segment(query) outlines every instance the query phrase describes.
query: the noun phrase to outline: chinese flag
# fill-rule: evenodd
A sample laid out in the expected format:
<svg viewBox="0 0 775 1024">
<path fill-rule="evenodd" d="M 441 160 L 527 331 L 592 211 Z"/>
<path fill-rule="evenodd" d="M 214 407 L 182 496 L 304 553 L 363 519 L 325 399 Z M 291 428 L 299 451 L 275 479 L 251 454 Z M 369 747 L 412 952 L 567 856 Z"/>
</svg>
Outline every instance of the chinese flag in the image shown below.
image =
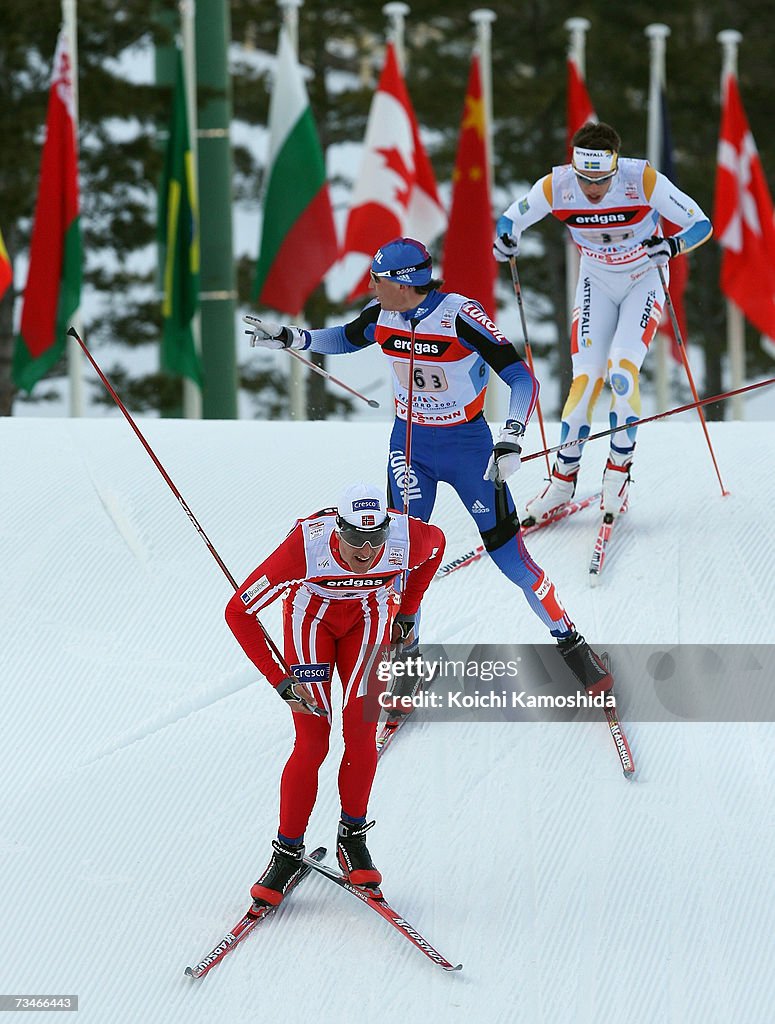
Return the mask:
<svg viewBox="0 0 775 1024">
<path fill-rule="evenodd" d="M 576 131 L 586 123 L 598 121 L 597 116 L 593 107 L 583 78 L 575 60 L 569 57 L 567 61 L 568 82 L 567 97 L 567 160 L 571 163 L 572 155 L 572 149 L 571 140 Z"/>
<path fill-rule="evenodd" d="M 765 335 L 775 338 L 775 224 L 773 220 L 773 205 L 759 155 L 749 127 L 735 76 L 727 73 L 724 83 L 713 222 L 715 233 L 723 249 L 720 284 L 722 292 L 739 307 L 750 322 Z"/>
<path fill-rule="evenodd" d="M 494 286 L 496 274 L 496 266 L 492 251 L 492 220 L 487 153 L 487 130 L 478 57 L 474 55 L 471 65 L 453 180 L 452 202 L 443 255 L 445 290 L 463 294 L 479 301 L 490 318 L 495 316 Z"/>
</svg>

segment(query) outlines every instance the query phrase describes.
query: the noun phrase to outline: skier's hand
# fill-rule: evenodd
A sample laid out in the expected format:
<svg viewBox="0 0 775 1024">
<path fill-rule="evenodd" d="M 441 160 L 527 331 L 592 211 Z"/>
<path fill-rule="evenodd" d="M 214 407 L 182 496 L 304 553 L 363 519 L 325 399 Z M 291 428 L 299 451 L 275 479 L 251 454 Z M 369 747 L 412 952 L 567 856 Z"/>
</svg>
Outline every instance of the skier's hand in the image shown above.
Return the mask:
<svg viewBox="0 0 775 1024">
<path fill-rule="evenodd" d="M 290 704 L 293 712 L 299 714 L 325 716 L 326 712 L 316 704 L 313 696 L 307 685 L 302 683 L 294 676 L 289 676 L 279 683 L 276 689 L 281 698 Z"/>
<path fill-rule="evenodd" d="M 516 421 L 508 420 L 505 426 L 501 429 L 498 440 L 494 446 L 483 479 L 493 481 L 497 487 L 502 487 L 506 480 L 520 468 L 521 462 L 521 446 L 520 441 L 524 433 L 524 425 Z"/>
<path fill-rule="evenodd" d="M 641 242 L 648 255 L 655 265 L 664 267 L 668 264 L 670 259 L 680 254 L 682 252 L 680 241 L 673 237 L 653 236 Z"/>
<path fill-rule="evenodd" d="M 510 259 L 517 256 L 519 251 L 519 234 L 514 234 L 514 225 L 510 218 L 505 215 L 500 215 L 496 225 L 496 235 L 493 247 L 493 253 L 497 262 L 506 262 Z"/>
<path fill-rule="evenodd" d="M 497 262 L 506 262 L 511 258 L 517 256 L 519 251 L 519 239 L 509 233 L 505 232 L 495 237 L 493 245 L 493 253 Z"/>
<path fill-rule="evenodd" d="M 413 643 L 415 639 L 415 635 L 416 619 L 415 615 L 406 615 L 399 613 L 394 620 L 391 630 L 391 646 L 399 651 L 404 647 Z"/>
<path fill-rule="evenodd" d="M 307 348 L 309 341 L 308 332 L 298 327 L 292 326 L 285 326 L 250 315 L 244 315 L 242 321 L 250 326 L 251 330 L 245 332 L 251 338 L 251 347 L 262 347 L 276 350 L 290 348 L 298 350 Z"/>
</svg>

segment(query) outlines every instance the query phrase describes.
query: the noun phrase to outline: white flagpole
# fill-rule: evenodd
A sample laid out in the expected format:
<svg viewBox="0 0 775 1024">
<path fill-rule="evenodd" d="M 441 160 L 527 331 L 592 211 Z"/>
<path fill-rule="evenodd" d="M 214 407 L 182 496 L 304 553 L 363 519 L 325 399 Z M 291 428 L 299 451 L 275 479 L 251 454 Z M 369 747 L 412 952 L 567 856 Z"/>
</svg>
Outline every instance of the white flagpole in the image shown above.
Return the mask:
<svg viewBox="0 0 775 1024">
<path fill-rule="evenodd" d="M 661 96 L 665 83 L 665 51 L 666 39 L 670 33 L 670 27 L 660 23 L 654 23 L 647 26 L 644 31 L 650 41 L 650 70 L 647 139 L 647 160 L 658 171 L 663 171 L 665 153 L 662 152 L 663 129 Z M 657 409 L 664 409 L 668 407 L 669 394 L 668 349 L 669 340 L 663 331 L 658 331 L 656 339 L 656 399 Z"/>
<path fill-rule="evenodd" d="M 726 300 L 727 316 L 727 344 L 731 389 L 741 386 L 745 377 L 744 317 L 739 307 L 730 300 Z M 722 47 L 722 63 L 721 80 L 722 102 L 724 82 L 727 72 L 738 78 L 738 47 L 743 38 L 741 33 L 736 30 L 728 29 L 717 33 L 717 39 Z M 742 396 L 737 395 L 731 401 L 731 419 L 741 420 L 744 418 L 744 404 Z"/>
<path fill-rule="evenodd" d="M 587 18 L 575 17 L 566 20 L 564 26 L 570 35 L 568 55 L 576 64 L 582 78 L 586 82 L 585 63 L 585 56 L 586 34 L 592 23 Z M 569 233 L 567 233 L 566 242 L 566 300 L 568 328 L 569 334 L 579 272 L 580 260 L 578 250 Z"/>
<path fill-rule="evenodd" d="M 71 68 L 74 130 L 76 142 L 76 160 L 79 152 L 78 139 L 79 116 L 78 111 L 78 61 L 76 0 L 62 0 L 62 18 L 67 37 Z M 84 413 L 82 358 L 82 352 L 79 345 L 71 336 L 67 337 L 67 356 L 69 387 L 69 412 L 72 417 L 82 417 Z M 79 333 L 82 333 L 82 320 L 80 307 L 72 314 L 71 323 Z"/>
<path fill-rule="evenodd" d="M 305 371 L 300 362 L 292 359 L 290 366 L 290 397 L 291 417 L 298 422 L 307 420 L 307 400 Z M 295 55 L 298 61 L 298 12 L 304 0 L 277 0 L 283 17 L 283 25 L 286 30 Z"/>
<path fill-rule="evenodd" d="M 489 188 L 492 196 L 493 179 L 492 106 L 492 80 L 491 27 L 497 16 L 493 10 L 480 8 L 471 12 L 469 16 L 476 29 L 476 49 L 479 59 L 485 122 Z M 506 387 L 496 374 L 491 374 L 485 397 L 485 414 L 489 421 L 505 419 L 508 392 Z"/>
<path fill-rule="evenodd" d="M 389 23 L 387 35 L 389 40 L 394 44 L 398 63 L 402 76 L 406 71 L 406 57 L 404 40 L 405 28 L 405 18 L 410 12 L 409 5 L 399 0 L 392 0 L 382 6 L 382 11 Z"/>
<path fill-rule="evenodd" d="M 186 105 L 190 147 L 192 156 L 193 187 L 198 217 L 200 216 L 198 176 L 198 123 L 195 32 L 196 0 L 180 0 L 180 8 L 184 77 L 186 93 Z M 199 384 L 187 377 L 183 377 L 183 414 L 185 418 L 202 419 L 202 396 Z M 192 333 L 196 354 L 201 357 L 201 313 L 198 307 L 192 322 Z"/>
</svg>

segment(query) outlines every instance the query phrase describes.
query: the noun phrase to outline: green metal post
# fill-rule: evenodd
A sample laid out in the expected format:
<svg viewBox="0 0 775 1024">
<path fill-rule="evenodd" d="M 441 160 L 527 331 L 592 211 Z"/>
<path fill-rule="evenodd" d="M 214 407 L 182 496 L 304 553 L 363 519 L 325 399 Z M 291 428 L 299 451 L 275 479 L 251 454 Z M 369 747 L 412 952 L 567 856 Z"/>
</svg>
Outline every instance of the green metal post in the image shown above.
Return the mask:
<svg viewBox="0 0 775 1024">
<path fill-rule="evenodd" d="M 237 419 L 237 375 L 235 345 L 235 319 L 236 283 L 232 241 L 232 166 L 229 131 L 232 113 L 231 86 L 228 67 L 228 47 L 230 40 L 230 16 L 228 0 L 196 0 L 196 38 L 198 103 L 198 160 L 201 230 L 201 269 L 200 286 L 202 358 L 204 376 L 203 417 L 209 419 Z"/>
</svg>

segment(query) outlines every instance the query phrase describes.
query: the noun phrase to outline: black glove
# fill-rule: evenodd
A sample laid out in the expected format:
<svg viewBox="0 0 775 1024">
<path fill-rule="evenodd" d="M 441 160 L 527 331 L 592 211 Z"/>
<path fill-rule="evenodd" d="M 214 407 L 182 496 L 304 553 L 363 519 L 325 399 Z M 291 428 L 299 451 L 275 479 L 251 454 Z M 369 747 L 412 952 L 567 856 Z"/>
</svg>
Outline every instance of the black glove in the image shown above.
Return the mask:
<svg viewBox="0 0 775 1024">
<path fill-rule="evenodd" d="M 411 636 L 415 629 L 416 623 L 416 616 L 398 613 L 394 620 L 392 634 L 391 638 L 394 645 L 398 645 L 402 646 Z"/>
<path fill-rule="evenodd" d="M 671 258 L 681 254 L 682 248 L 680 240 L 673 236 L 664 237 L 658 236 L 653 236 L 641 242 L 647 253 L 657 266 L 666 266 Z"/>
<path fill-rule="evenodd" d="M 296 703 L 300 704 L 314 714 L 322 717 L 326 715 L 325 710 L 312 703 L 307 697 L 297 692 L 296 687 L 302 685 L 295 676 L 289 676 L 284 679 L 275 687 L 276 691 L 282 699 L 291 704 Z"/>
</svg>

